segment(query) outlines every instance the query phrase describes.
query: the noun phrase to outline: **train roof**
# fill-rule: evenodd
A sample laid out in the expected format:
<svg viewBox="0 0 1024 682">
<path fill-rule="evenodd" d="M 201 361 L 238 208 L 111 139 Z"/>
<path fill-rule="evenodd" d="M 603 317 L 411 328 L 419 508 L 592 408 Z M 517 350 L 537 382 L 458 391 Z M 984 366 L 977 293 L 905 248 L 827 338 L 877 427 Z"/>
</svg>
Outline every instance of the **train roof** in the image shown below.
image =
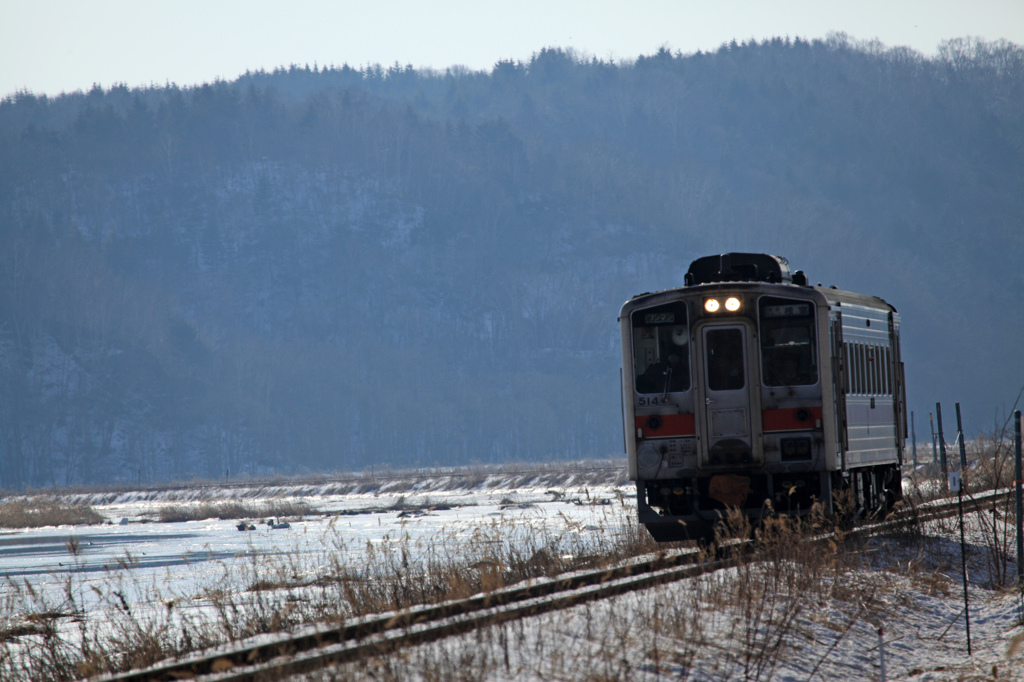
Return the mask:
<svg viewBox="0 0 1024 682">
<path fill-rule="evenodd" d="M 854 305 L 896 312 L 896 308 L 879 297 L 842 290 L 835 287 L 809 286 L 802 270 L 792 271 L 786 258 L 777 255 L 736 252 L 702 257 L 692 261 L 684 279 L 685 286 L 660 292 L 640 294 L 631 298 L 632 302 L 654 295 L 703 285 L 744 283 L 785 285 L 813 290 L 822 294 L 830 306 Z"/>
<path fill-rule="evenodd" d="M 880 297 L 852 292 L 831 287 L 816 286 L 812 288 L 820 292 L 824 295 L 830 306 L 854 305 L 871 308 L 882 308 L 895 313 L 897 310 L 894 306 Z"/>
</svg>

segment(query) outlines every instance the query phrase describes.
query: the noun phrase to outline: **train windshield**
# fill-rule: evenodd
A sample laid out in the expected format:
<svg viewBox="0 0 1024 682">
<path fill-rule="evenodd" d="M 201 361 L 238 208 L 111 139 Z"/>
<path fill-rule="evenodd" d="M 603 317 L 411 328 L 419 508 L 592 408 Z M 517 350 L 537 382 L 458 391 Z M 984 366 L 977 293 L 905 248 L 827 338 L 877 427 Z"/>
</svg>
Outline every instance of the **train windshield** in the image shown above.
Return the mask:
<svg viewBox="0 0 1024 682">
<path fill-rule="evenodd" d="M 647 394 L 685 391 L 690 388 L 690 335 L 685 302 L 678 302 L 656 307 L 634 311 L 631 316 L 635 380 L 634 384 L 637 392 Z"/>
<path fill-rule="evenodd" d="M 759 313 L 763 383 L 767 386 L 790 386 L 815 384 L 818 380 L 818 370 L 816 360 L 816 344 L 814 319 L 814 306 L 812 301 L 765 297 L 759 301 Z"/>
</svg>

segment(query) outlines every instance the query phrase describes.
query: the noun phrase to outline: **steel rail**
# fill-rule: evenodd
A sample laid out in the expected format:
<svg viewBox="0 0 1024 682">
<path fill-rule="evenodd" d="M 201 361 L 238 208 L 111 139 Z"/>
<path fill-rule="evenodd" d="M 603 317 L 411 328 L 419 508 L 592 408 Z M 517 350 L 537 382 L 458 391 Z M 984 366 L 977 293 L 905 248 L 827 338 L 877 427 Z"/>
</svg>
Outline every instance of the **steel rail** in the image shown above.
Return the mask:
<svg viewBox="0 0 1024 682">
<path fill-rule="evenodd" d="M 955 497 L 946 497 L 913 507 L 903 506 L 893 511 L 886 519 L 874 523 L 857 526 L 847 531 L 846 536 L 852 538 L 868 536 L 901 529 L 914 524 L 956 516 L 961 502 Z M 1005 488 L 976 494 L 966 493 L 962 500 L 964 514 L 980 512 L 988 509 L 1002 501 L 1008 500 L 1014 492 L 1012 488 Z"/>
<path fill-rule="evenodd" d="M 287 634 L 257 636 L 140 669 L 98 678 L 96 682 L 141 682 L 200 678 L 212 682 L 243 682 L 298 674 L 464 633 L 481 628 L 709 573 L 737 564 L 753 547 L 753 543 L 737 543 L 729 557 L 700 562 L 702 555 L 697 549 L 658 553 L 603 569 L 577 572 L 521 584 L 466 598 L 361 618 L 338 625 L 315 625 Z M 896 511 L 886 521 L 859 526 L 841 534 L 847 540 L 862 539 L 880 533 L 895 531 L 917 523 L 956 515 L 958 501 L 947 499 Z M 964 498 L 964 512 L 979 512 L 1011 496 L 1012 488 Z M 812 540 L 821 542 L 836 536 L 828 532 Z"/>
<path fill-rule="evenodd" d="M 254 664 L 285 654 L 289 655 L 330 645 L 353 642 L 422 624 L 439 622 L 465 615 L 540 599 L 562 604 L 561 608 L 571 605 L 565 601 L 572 592 L 594 586 L 609 585 L 620 580 L 662 574 L 666 569 L 699 567 L 698 560 L 701 555 L 696 549 L 652 555 L 607 568 L 570 573 L 550 579 L 535 580 L 462 599 L 431 605 L 416 606 L 405 610 L 370 616 L 339 625 L 310 626 L 293 633 L 277 636 L 262 635 L 201 652 L 193 656 L 164 662 L 148 668 L 97 678 L 105 682 L 141 682 L 145 680 L 172 680 L 209 674 L 225 668 Z"/>
<path fill-rule="evenodd" d="M 606 582 L 586 585 L 570 590 L 479 610 L 469 610 L 437 621 L 415 622 L 400 629 L 390 629 L 365 638 L 326 646 L 295 654 L 288 654 L 260 663 L 233 668 L 201 678 L 210 682 L 247 682 L 264 679 L 275 679 L 384 654 L 405 647 L 429 642 L 466 633 L 477 629 L 567 608 L 581 604 L 713 572 L 739 563 L 741 557 L 736 555 L 712 561 L 671 567 L 639 575 L 612 579 Z"/>
</svg>

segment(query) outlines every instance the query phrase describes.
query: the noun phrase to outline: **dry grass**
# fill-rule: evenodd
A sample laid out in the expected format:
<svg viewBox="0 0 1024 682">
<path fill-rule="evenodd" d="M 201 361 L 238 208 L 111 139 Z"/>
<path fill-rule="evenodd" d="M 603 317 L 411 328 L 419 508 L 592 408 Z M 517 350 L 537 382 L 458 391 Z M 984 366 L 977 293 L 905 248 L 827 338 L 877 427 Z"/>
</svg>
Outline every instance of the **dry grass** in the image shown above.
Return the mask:
<svg viewBox="0 0 1024 682">
<path fill-rule="evenodd" d="M 499 521 L 481 524 L 468 535 L 445 531 L 417 541 L 404 534 L 369 545 L 355 564 L 345 559 L 353 553 L 336 518 L 322 538 L 323 550 L 318 554 L 250 554 L 244 562 L 225 563 L 219 577 L 199 579 L 186 596 L 138 574 L 136 558 L 128 554 L 99 582 L 74 569 L 61 578 L 60 594 L 40 589 L 25 581 L 9 578 L 0 593 L 0 680 L 68 680 L 142 666 L 217 644 L 312 623 L 334 623 L 355 617 L 468 596 L 525 580 L 581 568 L 601 566 L 656 548 L 623 500 L 621 504 L 598 507 L 608 517 L 604 527 L 617 527 L 624 518 L 630 520 L 624 533 L 585 531 L 565 520 L 568 532 L 557 534 L 524 526 L 510 526 Z M 67 549 L 71 563 L 79 560 L 77 545 L 69 543 Z M 266 516 L 269 509 L 262 507 L 242 516 Z M 145 595 L 141 601 L 128 598 L 133 595 Z"/>
<path fill-rule="evenodd" d="M 35 528 L 49 526 L 72 525 L 90 525 L 103 523 L 105 519 L 90 506 L 82 504 L 68 504 L 52 497 L 38 497 L 27 499 L 17 499 L 0 503 L 0 528 Z"/>
<path fill-rule="evenodd" d="M 501 521 L 481 524 L 468 535 L 444 532 L 417 541 L 404 534 L 369 545 L 357 565 L 345 562 L 352 549 L 332 522 L 321 555 L 250 555 L 244 563 L 225 564 L 221 576 L 198 585 L 199 596 L 172 594 L 138 578 L 130 554 L 98 585 L 73 572 L 63 579 L 61 594 L 45 593 L 27 583 L 8 579 L 0 626 L 0 679 L 16 681 L 42 679 L 65 680 L 144 666 L 205 647 L 310 623 L 339 622 L 355 617 L 473 595 L 534 578 L 617 563 L 631 556 L 662 550 L 636 522 L 632 508 L 622 498 L 618 504 L 599 507 L 612 531 L 585 532 L 565 518 L 561 525 L 569 530 L 555 534 Z M 579 649 L 512 623 L 475 633 L 479 647 L 417 649 L 417 653 L 402 651 L 326 674 L 325 680 L 373 677 L 379 679 L 483 679 L 495 676 L 518 677 L 531 664 L 533 677 L 573 679 L 630 679 L 639 650 L 643 663 L 682 679 L 712 662 L 724 675 L 766 680 L 799 639 L 798 618 L 828 596 L 857 559 L 843 547 L 812 547 L 802 539 L 820 531 L 826 520 L 818 513 L 801 522 L 770 518 L 756 533 L 764 553 L 760 559 L 744 559 L 739 567 L 669 588 L 672 599 L 640 600 L 634 611 L 610 613 L 605 602 L 584 607 L 580 626 L 596 648 Z M 721 540 L 752 534 L 745 517 L 737 514 L 727 518 Z M 857 587 L 843 586 L 850 604 L 864 602 Z M 714 633 L 724 629 L 735 646 L 723 648 Z M 125 599 L 127 594 L 147 594 L 142 604 Z M 69 543 L 70 558 L 77 561 L 77 547 Z"/>
<path fill-rule="evenodd" d="M 992 432 L 965 443 L 965 453 L 968 464 L 967 471 L 963 475 L 964 499 L 968 500 L 981 493 L 1012 487 L 1014 479 L 1014 447 L 1012 437 L 1012 421 L 1008 419 Z M 982 582 L 987 587 L 997 588 L 1010 585 L 1015 581 L 1015 538 L 1016 534 L 1015 501 L 1012 495 L 1000 501 L 993 500 L 986 510 L 975 517 L 982 528 L 984 565 L 982 572 L 986 577 Z M 937 464 L 930 464 L 923 468 L 924 473 L 913 472 L 910 477 L 910 486 L 905 488 L 904 505 L 910 508 L 937 497 L 955 497 L 956 493 L 943 493 Z M 959 448 L 955 445 L 947 449 L 949 471 L 960 471 Z M 957 520 L 950 519 L 935 524 L 942 530 L 950 531 Z"/>
<path fill-rule="evenodd" d="M 209 519 L 232 520 L 240 519 L 285 518 L 299 518 L 316 512 L 307 504 L 300 501 L 291 501 L 285 500 L 254 504 L 238 502 L 205 503 L 193 506 L 179 504 L 161 506 L 157 513 L 159 521 L 169 523 Z"/>
<path fill-rule="evenodd" d="M 1017 533 L 1015 501 L 1012 495 L 999 502 L 993 501 L 990 507 L 977 517 L 982 525 L 990 586 L 1003 586 L 1012 584 L 1016 580 L 1014 560 L 1016 531 Z M 976 464 L 968 481 L 968 492 L 972 493 L 1012 486 L 1014 479 L 1014 450 L 1012 442 L 1004 437 L 1006 430 L 1004 426 L 1003 433 L 980 438 L 975 442 Z"/>
<path fill-rule="evenodd" d="M 23 581 L 7 579 L 0 614 L 0 680 L 66 680 L 143 666 L 205 647 L 311 623 L 338 623 L 355 617 L 464 597 L 533 578 L 613 564 L 631 556 L 662 550 L 635 521 L 635 510 L 622 498 L 620 503 L 599 508 L 608 517 L 596 534 L 562 520 L 567 532 L 552 533 L 526 524 L 482 523 L 469 533 L 443 532 L 416 541 L 406 534 L 390 535 L 365 547 L 357 563 L 337 520 L 328 527 L 321 554 L 249 555 L 244 563 L 225 564 L 221 575 L 195 585 L 198 594 L 178 595 L 139 578 L 130 555 L 100 583 L 73 572 L 63 579 L 61 594 L 46 593 Z M 445 680 L 450 679 L 635 679 L 639 670 L 648 679 L 726 678 L 771 679 L 788 656 L 805 655 L 800 648 L 826 641 L 824 654 L 810 665 L 812 678 L 832 650 L 856 628 L 886 618 L 889 606 L 875 596 L 880 583 L 864 579 L 872 549 L 845 541 L 841 532 L 832 542 L 807 542 L 835 524 L 818 509 L 804 519 L 770 518 L 754 530 L 740 513 L 727 516 L 718 538 L 728 553 L 728 539 L 756 536 L 761 554 L 743 558 L 736 568 L 649 591 L 630 600 L 597 602 L 535 620 L 532 625 L 520 621 L 489 627 L 450 641 L 403 650 L 321 673 L 313 679 Z M 934 593 L 949 591 L 949 581 L 937 578 L 928 547 L 910 548 L 905 571 Z M 907 543 L 917 535 L 905 532 L 882 541 Z M 263 509 L 240 517 L 286 516 Z M 141 603 L 126 599 L 125 594 L 145 594 Z M 68 552 L 76 561 L 76 547 L 69 543 Z"/>
<path fill-rule="evenodd" d="M 979 437 L 968 445 L 967 452 L 968 470 L 964 475 L 964 498 L 969 499 L 980 493 L 1012 487 L 1015 473 L 1014 452 L 1011 429 L 1012 423 L 1008 420 L 1000 430 Z M 1000 501 L 993 500 L 988 509 L 976 516 L 983 529 L 986 586 L 997 588 L 1010 585 L 1016 580 L 1014 559 L 1016 530 L 1015 500 L 1012 495 Z M 960 469 L 958 460 L 951 468 Z"/>
<path fill-rule="evenodd" d="M 787 518 L 772 518 L 754 531 L 742 514 L 729 514 L 717 538 L 729 553 L 729 539 L 757 536 L 761 554 L 741 557 L 738 567 L 615 600 L 605 600 L 534 619 L 533 624 L 517 621 L 483 629 L 458 639 L 406 650 L 312 675 L 314 680 L 380 679 L 472 680 L 501 679 L 629 680 L 638 679 L 771 679 L 782 662 L 799 652 L 813 636 L 805 631 L 807 621 L 822 621 L 837 644 L 855 624 L 868 620 L 878 610 L 872 586 L 844 578 L 865 566 L 859 548 L 805 542 L 829 523 L 821 512 L 802 522 Z M 826 614 L 820 605 L 837 598 L 843 606 Z"/>
</svg>

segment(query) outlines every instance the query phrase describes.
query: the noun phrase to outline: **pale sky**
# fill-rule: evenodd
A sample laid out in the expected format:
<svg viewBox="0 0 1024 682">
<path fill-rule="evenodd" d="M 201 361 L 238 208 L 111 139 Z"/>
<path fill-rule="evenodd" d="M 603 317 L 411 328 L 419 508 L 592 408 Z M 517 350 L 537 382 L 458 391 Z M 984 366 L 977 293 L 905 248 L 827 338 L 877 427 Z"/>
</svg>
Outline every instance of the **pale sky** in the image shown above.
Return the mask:
<svg viewBox="0 0 1024 682">
<path fill-rule="evenodd" d="M 49 95 L 123 83 L 129 86 L 163 85 L 172 82 L 184 87 L 220 79 L 231 80 L 246 71 L 298 64 L 367 66 L 376 63 L 442 69 L 456 65 L 487 71 L 500 59 L 527 60 L 543 47 L 563 47 L 604 59 L 629 60 L 663 46 L 686 53 L 716 49 L 722 42 L 784 36 L 822 39 L 829 31 L 843 31 L 858 40 L 878 39 L 887 46 L 908 46 L 931 57 L 942 39 L 970 36 L 990 40 L 1005 39 L 1024 46 L 1024 0 L 443 0 L 0 0 L 0 98 L 22 89 Z"/>
</svg>

